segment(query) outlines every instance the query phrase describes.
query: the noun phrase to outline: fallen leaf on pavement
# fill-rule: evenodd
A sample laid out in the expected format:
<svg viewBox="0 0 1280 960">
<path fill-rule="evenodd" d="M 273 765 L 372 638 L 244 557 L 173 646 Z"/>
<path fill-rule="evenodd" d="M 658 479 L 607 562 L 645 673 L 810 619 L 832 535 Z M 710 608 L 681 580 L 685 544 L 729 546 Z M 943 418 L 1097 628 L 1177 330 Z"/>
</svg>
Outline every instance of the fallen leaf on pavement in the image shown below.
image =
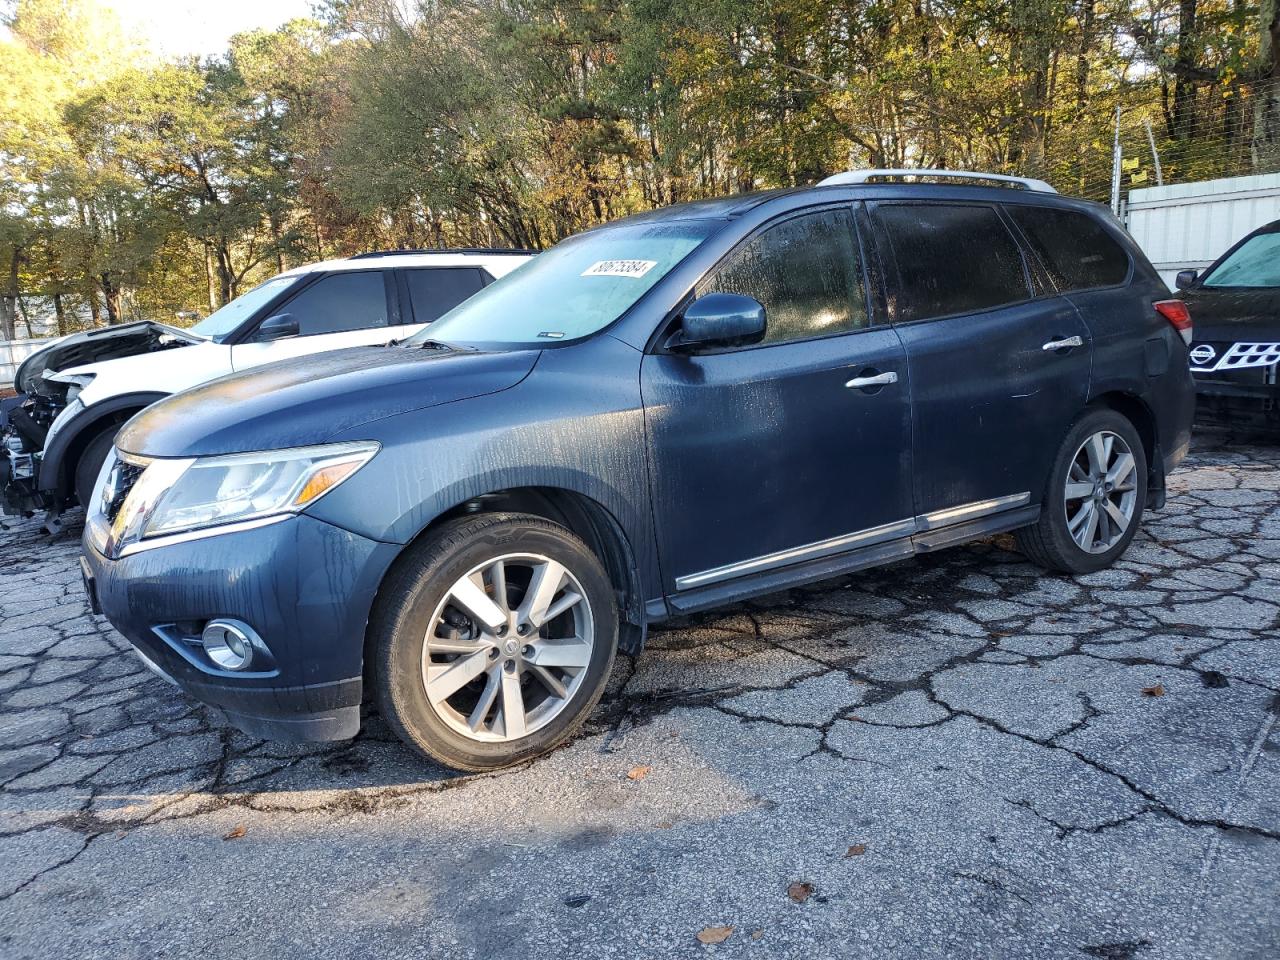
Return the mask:
<svg viewBox="0 0 1280 960">
<path fill-rule="evenodd" d="M 803 903 L 811 896 L 814 891 L 813 885 L 807 882 L 793 882 L 787 889 L 787 894 L 794 902 Z"/>
<path fill-rule="evenodd" d="M 639 765 L 628 771 L 627 776 L 629 780 L 636 781 L 644 779 L 651 771 L 653 767 L 646 765 Z"/>
<path fill-rule="evenodd" d="M 696 936 L 700 943 L 707 944 L 717 944 L 725 942 L 732 934 L 735 929 L 731 926 L 704 927 Z"/>
<path fill-rule="evenodd" d="M 757 940 L 761 939 L 764 935 L 764 929 L 757 929 L 751 932 L 750 936 L 752 940 Z"/>
<path fill-rule="evenodd" d="M 247 831 L 244 825 L 241 824 L 234 827 L 231 831 L 224 835 L 223 840 L 232 840 L 241 838 L 245 836 Z"/>
<path fill-rule="evenodd" d="M 1143 688 L 1141 692 L 1143 696 L 1154 697 L 1159 697 L 1165 695 L 1165 689 L 1162 684 L 1157 684 L 1153 686 Z"/>
<path fill-rule="evenodd" d="M 863 855 L 866 851 L 866 845 L 861 843 L 860 843 L 849 846 L 845 856 L 849 858 Z"/>
</svg>

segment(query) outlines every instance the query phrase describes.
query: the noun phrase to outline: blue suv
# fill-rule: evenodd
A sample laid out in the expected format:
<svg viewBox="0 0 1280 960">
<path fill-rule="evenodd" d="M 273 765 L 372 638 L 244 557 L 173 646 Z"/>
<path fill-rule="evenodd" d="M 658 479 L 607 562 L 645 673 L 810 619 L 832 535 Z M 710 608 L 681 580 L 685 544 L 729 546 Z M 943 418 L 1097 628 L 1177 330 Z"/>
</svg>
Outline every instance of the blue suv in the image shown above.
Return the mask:
<svg viewBox="0 0 1280 960">
<path fill-rule="evenodd" d="M 1186 454 L 1195 394 L 1188 366 L 1189 315 L 1105 208 L 1061 197 L 1039 182 L 985 175 L 861 172 L 837 175 L 814 187 L 685 204 L 615 222 L 562 241 L 403 342 L 305 357 L 213 382 L 152 405 L 120 431 L 88 506 L 83 566 L 90 597 L 154 668 L 249 732 L 271 738 L 336 739 L 354 736 L 366 695 L 409 746 L 455 769 L 494 769 L 551 749 L 574 733 L 601 695 L 617 649 L 638 653 L 651 623 L 1010 530 L 1033 561 L 1067 574 L 1094 571 L 1116 561 L 1134 536 L 1146 507 L 1163 504 L 1166 473 Z"/>
</svg>

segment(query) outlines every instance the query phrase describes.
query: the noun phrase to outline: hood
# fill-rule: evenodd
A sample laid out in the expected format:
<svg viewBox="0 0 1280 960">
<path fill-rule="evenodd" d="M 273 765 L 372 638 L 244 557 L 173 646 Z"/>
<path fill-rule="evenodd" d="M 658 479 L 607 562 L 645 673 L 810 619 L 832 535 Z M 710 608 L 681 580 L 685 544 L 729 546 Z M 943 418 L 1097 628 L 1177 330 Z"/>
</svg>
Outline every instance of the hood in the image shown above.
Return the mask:
<svg viewBox="0 0 1280 960">
<path fill-rule="evenodd" d="M 216 380 L 156 403 L 131 420 L 118 435 L 115 443 L 125 451 L 148 456 L 179 457 L 224 454 L 316 444 L 360 424 L 411 411 L 504 390 L 520 382 L 532 369 L 541 351 L 532 350 L 490 353 L 390 346 L 354 348 L 292 359 Z"/>
<path fill-rule="evenodd" d="M 1194 287 L 1179 295 L 1187 303 L 1191 314 L 1195 342 L 1234 342 L 1239 341 L 1280 342 L 1280 288 L 1266 288 Z"/>
<path fill-rule="evenodd" d="M 203 338 L 182 329 L 151 321 L 138 322 L 79 332 L 60 339 L 31 355 L 19 366 L 15 376 L 15 387 L 20 393 L 39 394 L 50 392 L 43 375 L 47 372 L 58 372 L 83 365 L 204 342 Z"/>
</svg>

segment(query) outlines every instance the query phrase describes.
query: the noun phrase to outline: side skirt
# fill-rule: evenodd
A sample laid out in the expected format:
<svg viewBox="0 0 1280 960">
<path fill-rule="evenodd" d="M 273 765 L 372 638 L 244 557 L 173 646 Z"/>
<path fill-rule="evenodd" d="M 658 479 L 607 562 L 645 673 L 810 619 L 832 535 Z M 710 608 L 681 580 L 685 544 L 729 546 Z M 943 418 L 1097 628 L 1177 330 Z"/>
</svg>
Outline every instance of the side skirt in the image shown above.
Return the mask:
<svg viewBox="0 0 1280 960">
<path fill-rule="evenodd" d="M 673 613 L 684 614 L 719 606 L 885 564 L 1035 523 L 1040 515 L 1040 505 L 1031 505 L 928 529 L 903 537 L 761 572 L 744 575 L 727 581 L 681 591 L 668 597 L 667 602 Z"/>
</svg>

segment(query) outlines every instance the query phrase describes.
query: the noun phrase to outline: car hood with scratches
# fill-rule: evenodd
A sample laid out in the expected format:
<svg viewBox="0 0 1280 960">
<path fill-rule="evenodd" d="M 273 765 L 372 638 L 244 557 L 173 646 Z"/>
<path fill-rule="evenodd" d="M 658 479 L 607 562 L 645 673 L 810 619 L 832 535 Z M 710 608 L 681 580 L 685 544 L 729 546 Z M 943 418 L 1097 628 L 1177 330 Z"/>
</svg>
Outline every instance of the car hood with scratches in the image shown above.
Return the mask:
<svg viewBox="0 0 1280 960">
<path fill-rule="evenodd" d="M 154 404 L 128 422 L 116 438 L 117 447 L 127 452 L 152 457 L 191 457 L 321 444 L 341 431 L 385 417 L 504 390 L 520 382 L 535 366 L 540 350 L 484 352 L 400 346 L 354 348 L 292 359 L 215 380 Z"/>
</svg>

